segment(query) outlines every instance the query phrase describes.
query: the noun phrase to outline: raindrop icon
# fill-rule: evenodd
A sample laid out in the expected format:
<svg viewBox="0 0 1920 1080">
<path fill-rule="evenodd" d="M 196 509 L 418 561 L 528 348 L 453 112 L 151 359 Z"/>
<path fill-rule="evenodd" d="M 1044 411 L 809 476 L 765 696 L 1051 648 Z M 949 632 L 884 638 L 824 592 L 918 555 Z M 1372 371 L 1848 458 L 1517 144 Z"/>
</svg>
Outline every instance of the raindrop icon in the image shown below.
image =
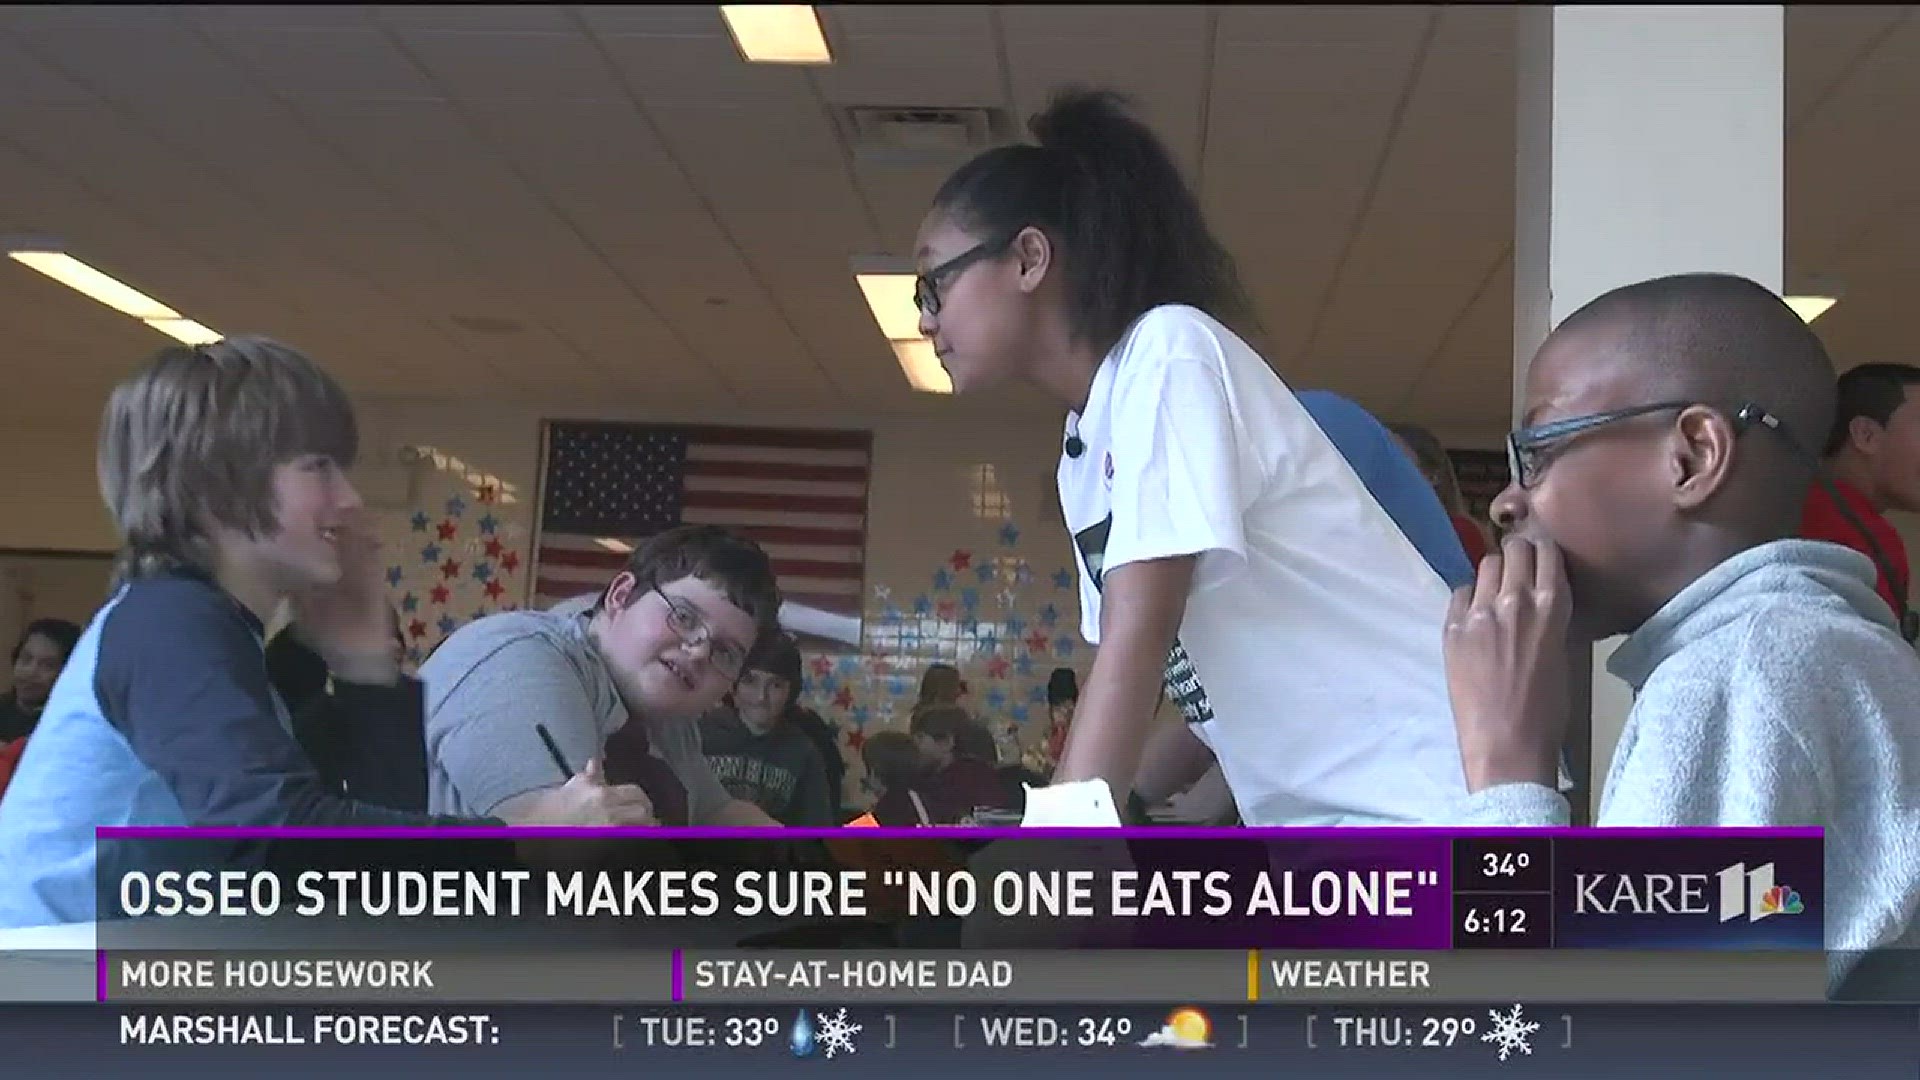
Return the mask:
<svg viewBox="0 0 1920 1080">
<path fill-rule="evenodd" d="M 795 1057 L 807 1057 L 815 1050 L 814 1027 L 806 1011 L 802 1009 L 798 1013 L 790 1031 L 789 1046 Z"/>
</svg>

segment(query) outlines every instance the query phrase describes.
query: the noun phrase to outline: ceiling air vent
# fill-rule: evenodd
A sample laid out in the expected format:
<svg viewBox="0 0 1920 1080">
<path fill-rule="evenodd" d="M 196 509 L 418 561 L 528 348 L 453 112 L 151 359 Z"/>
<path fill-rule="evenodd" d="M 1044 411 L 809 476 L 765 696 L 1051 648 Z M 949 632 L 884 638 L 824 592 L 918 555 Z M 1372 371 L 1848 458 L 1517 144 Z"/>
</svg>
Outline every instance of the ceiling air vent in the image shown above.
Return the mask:
<svg viewBox="0 0 1920 1080">
<path fill-rule="evenodd" d="M 849 107 L 841 112 L 843 127 L 856 156 L 869 160 L 907 162 L 944 160 L 972 155 L 999 143 L 999 117 L 994 110 L 975 107 L 947 108 Z"/>
</svg>

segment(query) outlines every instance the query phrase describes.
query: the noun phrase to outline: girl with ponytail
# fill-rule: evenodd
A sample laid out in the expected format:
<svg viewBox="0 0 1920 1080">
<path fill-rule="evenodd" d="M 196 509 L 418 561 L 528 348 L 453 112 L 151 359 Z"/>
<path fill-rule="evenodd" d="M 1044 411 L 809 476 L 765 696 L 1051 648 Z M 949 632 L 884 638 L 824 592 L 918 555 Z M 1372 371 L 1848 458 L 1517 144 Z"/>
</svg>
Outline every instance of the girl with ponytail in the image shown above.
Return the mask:
<svg viewBox="0 0 1920 1080">
<path fill-rule="evenodd" d="M 1449 591 L 1301 403 L 1242 336 L 1254 323 L 1230 254 L 1208 228 L 1197 200 L 1161 142 L 1110 92 L 1063 92 L 1029 126 L 1035 142 L 990 150 L 961 167 L 939 188 L 916 242 L 920 322 L 960 394 L 1018 381 L 1037 387 L 1068 410 L 1057 478 L 1063 512 L 1077 549 L 1084 637 L 1099 646 L 1054 781 L 1103 781 L 1117 807 L 1133 792 L 1156 802 L 1192 785 L 1218 758 L 1248 825 L 1447 821 L 1465 789 L 1439 648 Z M 1186 723 L 1152 724 L 1164 688 Z"/>
</svg>

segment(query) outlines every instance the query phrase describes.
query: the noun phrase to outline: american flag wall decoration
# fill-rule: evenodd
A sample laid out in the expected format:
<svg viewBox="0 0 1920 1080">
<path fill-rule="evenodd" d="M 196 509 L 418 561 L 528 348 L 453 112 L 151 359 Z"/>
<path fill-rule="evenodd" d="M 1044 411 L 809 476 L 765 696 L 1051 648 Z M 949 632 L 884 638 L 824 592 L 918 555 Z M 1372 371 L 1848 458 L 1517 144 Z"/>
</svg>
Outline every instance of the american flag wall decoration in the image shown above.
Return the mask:
<svg viewBox="0 0 1920 1080">
<path fill-rule="evenodd" d="M 758 542 L 771 557 L 785 601 L 858 618 L 863 599 L 872 436 L 867 432 L 639 424 L 598 421 L 549 421 L 543 425 L 538 526 L 534 550 L 533 605 L 543 608 L 576 596 L 597 592 L 624 567 L 629 550 L 647 537 L 682 524 L 724 525 Z"/>
</svg>

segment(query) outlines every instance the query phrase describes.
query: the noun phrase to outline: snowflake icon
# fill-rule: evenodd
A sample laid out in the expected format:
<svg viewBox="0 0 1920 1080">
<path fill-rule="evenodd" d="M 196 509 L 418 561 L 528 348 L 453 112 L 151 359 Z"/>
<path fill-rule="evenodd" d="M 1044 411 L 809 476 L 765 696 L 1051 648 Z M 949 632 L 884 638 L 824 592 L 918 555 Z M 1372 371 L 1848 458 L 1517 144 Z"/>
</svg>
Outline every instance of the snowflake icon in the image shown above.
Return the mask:
<svg viewBox="0 0 1920 1080">
<path fill-rule="evenodd" d="M 862 1025 L 849 1019 L 847 1009 L 843 1007 L 833 1014 L 817 1012 L 818 1028 L 818 1041 L 827 1059 L 832 1059 L 838 1051 L 853 1055 L 856 1050 L 854 1038 L 864 1029 Z"/>
<path fill-rule="evenodd" d="M 1514 1050 L 1530 1055 L 1531 1049 L 1528 1037 L 1539 1030 L 1541 1026 L 1538 1022 L 1524 1022 L 1522 1006 L 1516 1003 L 1509 1014 L 1490 1009 L 1491 1029 L 1482 1035 L 1482 1041 L 1496 1045 L 1499 1059 L 1504 1062 Z"/>
</svg>

